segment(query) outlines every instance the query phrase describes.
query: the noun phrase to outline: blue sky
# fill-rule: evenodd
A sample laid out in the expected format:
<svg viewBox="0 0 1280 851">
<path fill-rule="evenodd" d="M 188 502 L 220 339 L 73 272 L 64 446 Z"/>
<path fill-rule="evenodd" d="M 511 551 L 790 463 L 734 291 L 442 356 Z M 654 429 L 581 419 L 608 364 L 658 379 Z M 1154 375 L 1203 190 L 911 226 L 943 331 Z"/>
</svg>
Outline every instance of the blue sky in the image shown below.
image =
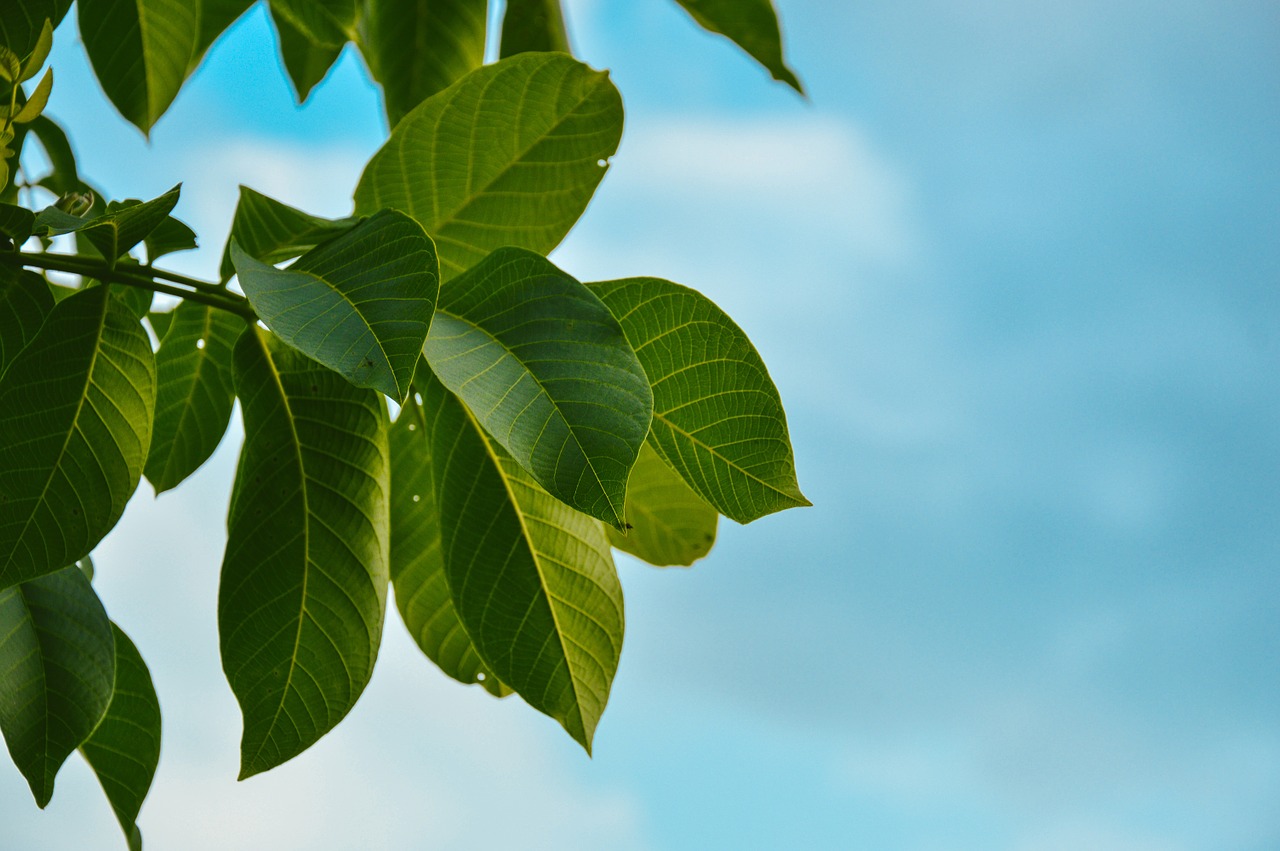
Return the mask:
<svg viewBox="0 0 1280 851">
<path fill-rule="evenodd" d="M 1280 847 L 1280 574 L 1280 381 L 1280 53 L 1280 15 L 1270 3 L 778 1 L 791 58 L 811 97 L 799 100 L 722 41 L 699 32 L 671 3 L 570 2 L 574 46 L 588 63 L 610 68 L 627 104 L 627 132 L 607 180 L 555 260 L 583 280 L 656 274 L 702 289 L 739 321 L 760 348 L 787 403 L 802 486 L 815 505 L 740 527 L 725 521 L 714 553 L 690 571 L 659 571 L 619 559 L 628 607 L 626 650 L 591 761 L 547 718 L 443 679 L 392 623 L 372 684 L 348 720 L 314 749 L 270 774 L 235 784 L 239 715 L 218 667 L 214 604 L 238 430 L 185 487 L 154 501 L 146 484 L 98 555 L 98 592 L 151 664 L 165 713 L 165 755 L 140 823 L 153 847 L 276 849 L 520 848 L 1249 851 Z M 375 94 L 350 56 L 302 110 L 294 110 L 259 12 L 221 43 L 146 144 L 99 98 L 68 27 L 54 53 L 58 81 L 50 111 L 68 125 L 87 173 L 114 194 L 148 197 L 186 180 L 180 212 L 204 237 L 205 250 L 174 265 L 211 276 L 240 182 L 319 213 L 345 214 L 358 172 L 386 134 Z M 87 769 L 72 758 L 49 810 L 37 812 L 16 770 L 0 770 L 1 846 L 30 849 L 119 847 L 111 814 Z"/>
</svg>

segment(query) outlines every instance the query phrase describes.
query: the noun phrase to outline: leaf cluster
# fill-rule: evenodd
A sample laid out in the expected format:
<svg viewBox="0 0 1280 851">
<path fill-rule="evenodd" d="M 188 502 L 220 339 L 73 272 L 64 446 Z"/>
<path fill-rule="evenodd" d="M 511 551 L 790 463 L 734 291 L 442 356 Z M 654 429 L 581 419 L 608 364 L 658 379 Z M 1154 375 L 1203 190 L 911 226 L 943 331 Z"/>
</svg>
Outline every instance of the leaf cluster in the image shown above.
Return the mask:
<svg viewBox="0 0 1280 851">
<path fill-rule="evenodd" d="M 218 602 L 221 663 L 242 712 L 241 779 L 272 768 L 303 752 L 345 718 L 370 680 L 381 642 L 389 593 L 416 644 L 448 676 L 502 698 L 514 692 L 589 750 L 618 666 L 625 622 L 614 547 L 656 565 L 689 565 L 710 551 L 720 514 L 742 523 L 807 502 L 798 488 L 780 395 L 746 334 L 698 291 L 655 277 L 584 283 L 546 259 L 584 212 L 620 143 L 624 105 L 608 75 L 574 60 L 558 0 L 507 0 L 499 61 L 484 65 L 486 0 L 269 0 L 284 66 L 303 99 L 351 41 L 381 86 L 392 131 L 354 188 L 352 216 L 325 220 L 243 186 L 216 282 L 194 279 L 155 265 L 164 255 L 196 247 L 196 235 L 174 215 L 181 187 L 153 199 L 108 201 L 82 180 L 62 128 L 43 113 L 53 76 L 25 89 L 44 64 L 66 0 L 25 0 L 0 6 L 0 81 L 9 100 L 3 123 L 0 207 L 0 732 L 40 807 L 48 804 L 60 766 L 78 748 L 98 776 L 133 849 L 142 846 L 136 820 L 159 758 L 160 708 L 145 662 L 93 592 L 91 552 L 118 521 L 144 476 L 158 494 L 182 484 L 221 443 L 238 399 L 246 432 L 229 506 Z M 78 0 L 79 31 L 104 92 L 124 117 L 148 133 L 218 35 L 252 4 L 247 0 Z M 729 37 L 783 81 L 801 87 L 783 61 L 777 21 L 769 1 L 676 0 L 705 28 Z M 21 154 L 29 136 L 43 148 L 50 173 L 29 180 Z"/>
</svg>

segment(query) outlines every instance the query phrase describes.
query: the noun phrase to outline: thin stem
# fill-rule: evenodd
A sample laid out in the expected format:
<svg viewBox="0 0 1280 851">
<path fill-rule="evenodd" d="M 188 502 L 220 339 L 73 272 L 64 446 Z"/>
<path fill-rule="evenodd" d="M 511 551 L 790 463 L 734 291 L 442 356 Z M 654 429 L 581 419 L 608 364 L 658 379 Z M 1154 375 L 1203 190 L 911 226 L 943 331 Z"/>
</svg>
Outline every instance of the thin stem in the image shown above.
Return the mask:
<svg viewBox="0 0 1280 851">
<path fill-rule="evenodd" d="M 137 271 L 130 269 L 111 269 L 91 259 L 44 253 L 21 253 L 7 254 L 0 253 L 0 259 L 15 264 L 91 277 L 105 282 L 129 285 L 180 297 L 235 313 L 252 321 L 258 318 L 245 298 L 213 284 L 151 267 L 137 267 Z M 153 277 L 192 287 L 194 292 L 156 281 Z"/>
</svg>

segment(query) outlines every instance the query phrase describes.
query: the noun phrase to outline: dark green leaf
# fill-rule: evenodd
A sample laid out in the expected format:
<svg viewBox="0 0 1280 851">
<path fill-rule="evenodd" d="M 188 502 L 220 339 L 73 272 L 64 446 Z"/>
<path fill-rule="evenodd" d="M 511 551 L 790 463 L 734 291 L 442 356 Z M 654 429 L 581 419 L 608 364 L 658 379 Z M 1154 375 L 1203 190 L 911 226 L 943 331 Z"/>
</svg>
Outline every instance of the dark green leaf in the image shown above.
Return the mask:
<svg viewBox="0 0 1280 851">
<path fill-rule="evenodd" d="M 232 350 L 245 325 L 242 319 L 212 307 L 186 300 L 173 312 L 157 355 L 158 386 L 153 438 L 144 473 L 158 494 L 178 485 L 205 462 L 220 442 L 229 422 L 235 397 L 232 370 Z"/>
<path fill-rule="evenodd" d="M 222 280 L 227 281 L 236 273 L 230 252 L 231 241 L 237 242 L 244 253 L 255 259 L 271 265 L 297 257 L 314 247 L 338 236 L 354 227 L 361 220 L 355 217 L 336 220 L 330 220 L 312 216 L 241 185 L 239 199 L 227 245 L 224 249 L 220 270 Z"/>
<path fill-rule="evenodd" d="M 280 53 L 296 94 L 298 103 L 305 102 L 310 92 L 326 75 L 343 50 L 343 45 L 317 45 L 274 10 L 271 14 L 277 33 Z"/>
<path fill-rule="evenodd" d="M 442 90 L 483 63 L 486 34 L 487 0 L 375 0 L 367 4 L 358 42 L 373 77 L 383 88 L 385 109 L 391 126 L 395 126 L 404 115 L 427 98 Z"/>
<path fill-rule="evenodd" d="M 277 766 L 309 747 L 344 718 L 369 681 L 380 641 L 388 582 L 388 513 L 389 472 L 386 405 L 376 393 L 357 388 L 253 326 L 245 332 L 235 350 L 236 389 L 242 404 L 246 436 L 232 497 L 219 595 L 219 629 L 223 667 L 244 716 L 240 779 Z"/>
<path fill-rule="evenodd" d="M 525 52 L 557 51 L 571 54 L 560 0 L 507 0 L 502 27 L 500 55 L 506 57 Z"/>
<path fill-rule="evenodd" d="M 775 79 L 784 82 L 800 93 L 804 93 L 801 83 L 785 63 L 778 19 L 771 0 L 676 0 L 701 26 L 711 32 L 726 36 L 767 69 Z"/>
<path fill-rule="evenodd" d="M 424 351 L 430 366 L 448 388 L 461 397 L 486 429 L 550 494 L 581 511 L 622 529 L 627 477 L 649 429 L 653 401 L 649 383 L 617 320 L 591 291 L 540 256 L 519 248 L 499 249 L 441 289 L 440 302 Z"/>
<path fill-rule="evenodd" d="M 232 245 L 232 255 L 240 284 L 255 311 L 277 336 L 311 358 L 343 375 L 356 386 L 376 389 L 400 401 L 406 395 L 431 322 L 439 287 L 438 265 L 433 244 L 413 218 L 388 209 L 374 215 L 346 233 L 306 253 L 285 271 L 259 262 Z"/>
<path fill-rule="evenodd" d="M 108 204 L 105 214 L 93 219 L 79 229 L 79 234 L 89 241 L 108 262 L 112 263 L 139 243 L 166 220 L 178 201 L 181 187 L 177 185 L 163 195 L 146 202 L 130 200 Z"/>
<path fill-rule="evenodd" d="M 648 442 L 642 448 L 628 484 L 626 512 L 631 527 L 625 536 L 612 529 L 607 530 L 612 546 L 658 566 L 687 566 L 708 553 L 715 541 L 718 513 L 688 487 L 680 476 L 665 463 Z"/>
<path fill-rule="evenodd" d="M 417 107 L 395 126 L 390 138 L 365 169 L 355 194 L 357 212 L 369 213 L 388 207 L 406 212 L 419 221 L 436 242 L 444 281 L 475 264 L 496 248 L 512 245 L 547 254 L 557 245 L 581 215 L 607 168 L 607 160 L 616 150 L 622 130 L 622 100 L 605 73 L 595 71 L 565 55 L 529 53 L 480 68 Z"/>
<path fill-rule="evenodd" d="M 5 264 L 0 266 L 0 383 L 2 381 L 8 366 L 35 336 L 55 304 L 47 283 L 37 274 Z"/>
<path fill-rule="evenodd" d="M 169 311 L 165 312 L 152 312 L 148 314 L 147 319 L 155 333 L 156 339 L 162 343 L 171 324 L 174 316 L 174 311 Z"/>
<path fill-rule="evenodd" d="M 440 511 L 435 495 L 435 484 L 431 461 L 431 446 L 422 407 L 410 396 L 390 432 L 391 474 L 391 520 L 390 567 L 396 601 L 402 620 L 422 651 L 447 675 L 465 684 L 478 684 L 499 698 L 511 693 L 482 662 L 458 617 L 448 588 L 440 545 Z"/>
<path fill-rule="evenodd" d="M 12 242 L 14 247 L 20 247 L 32 234 L 34 226 L 34 215 L 31 211 L 19 206 L 8 204 L 0 204 L 0 236 Z"/>
<path fill-rule="evenodd" d="M 93 191 L 91 187 L 79 177 L 75 157 L 65 133 L 59 125 L 47 116 L 42 115 L 26 127 L 36 136 L 44 150 L 52 168 L 51 172 L 38 180 L 37 183 L 57 195 L 73 192 L 82 193 Z M 96 197 L 101 197 L 101 193 L 95 193 Z"/>
<path fill-rule="evenodd" d="M 72 0 L 8 0 L 0 4 L 0 45 L 5 45 L 20 57 L 26 57 L 35 47 L 46 19 L 56 28 L 72 4 Z"/>
<path fill-rule="evenodd" d="M 210 47 L 226 29 L 251 7 L 258 0 L 200 0 L 200 19 L 196 47 L 189 65 L 188 73 L 194 70 Z"/>
<path fill-rule="evenodd" d="M 112 295 L 128 308 L 133 315 L 140 319 L 145 318 L 148 314 L 153 300 L 154 292 L 142 288 L 123 285 L 111 285 Z"/>
<path fill-rule="evenodd" d="M 741 523 L 787 508 L 810 505 L 797 486 L 791 445 L 781 401 L 764 363 L 742 330 L 710 300 L 695 291 L 660 279 L 636 278 L 588 285 L 619 319 L 653 386 L 654 410 L 650 443 L 696 492 L 721 513 Z"/>
<path fill-rule="evenodd" d="M 86 51 L 103 90 L 122 115 L 146 134 L 171 104 L 185 80 L 196 48 L 200 30 L 200 4 L 182 0 L 81 0 L 77 3 L 80 31 Z"/>
<path fill-rule="evenodd" d="M 36 235 L 47 237 L 74 232 L 84 227 L 90 220 L 64 211 L 56 206 L 50 206 L 35 214 L 33 231 Z"/>
<path fill-rule="evenodd" d="M 152 782 L 159 758 L 161 742 L 161 719 L 159 703 L 147 666 L 133 643 L 117 625 L 111 624 L 115 649 L 115 673 L 113 694 L 105 715 L 88 740 L 80 746 L 80 750 L 98 778 L 132 849 L 141 850 L 141 837 L 136 824 L 137 817 Z"/>
<path fill-rule="evenodd" d="M 441 544 L 448 586 L 458 615 L 484 664 L 535 708 L 555 718 L 590 753 L 592 736 L 606 703 L 621 650 L 624 623 L 622 593 L 602 525 L 546 494 L 497 444 L 487 439 L 464 405 L 427 372 L 421 382 L 440 517 Z"/>
<path fill-rule="evenodd" d="M 198 248 L 195 234 L 186 224 L 171 216 L 167 216 L 144 239 L 148 263 L 154 264 L 157 259 L 168 254 Z"/>
<path fill-rule="evenodd" d="M 87 739 L 105 713 L 111 698 L 115 664 L 112 631 L 107 615 L 84 573 L 74 565 L 0 591 L 0 714 L 0 726 L 11 756 L 27 781 L 39 807 L 44 808 L 53 796 L 55 777 L 68 755 Z"/>
<path fill-rule="evenodd" d="M 18 355 L 0 380 L 0 588 L 56 570 L 88 554 L 119 518 L 138 483 L 150 442 L 155 395 L 155 360 L 145 331 L 130 311 L 109 295 L 107 287 L 98 286 L 77 292 L 56 305 L 32 342 Z"/>
<path fill-rule="evenodd" d="M 304 37 L 319 46 L 341 47 L 346 41 L 354 39 L 356 23 L 359 16 L 360 0 L 268 0 L 272 15 L 285 19 Z"/>
</svg>

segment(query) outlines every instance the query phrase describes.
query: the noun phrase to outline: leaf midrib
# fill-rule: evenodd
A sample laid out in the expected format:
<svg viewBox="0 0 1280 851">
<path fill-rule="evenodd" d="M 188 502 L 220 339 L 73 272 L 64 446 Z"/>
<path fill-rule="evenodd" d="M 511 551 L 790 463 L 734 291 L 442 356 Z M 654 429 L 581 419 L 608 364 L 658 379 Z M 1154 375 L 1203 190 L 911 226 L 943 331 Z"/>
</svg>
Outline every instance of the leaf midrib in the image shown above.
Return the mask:
<svg viewBox="0 0 1280 851">
<path fill-rule="evenodd" d="M 768 482 L 726 457 L 715 448 L 697 438 L 691 433 L 676 425 L 663 414 L 655 411 L 653 415 L 655 420 L 659 420 L 674 432 L 699 447 L 705 450 L 718 460 L 769 490 L 798 504 L 807 504 L 807 500 L 802 497 L 797 498 L 796 494 L 789 493 Z"/>
</svg>

